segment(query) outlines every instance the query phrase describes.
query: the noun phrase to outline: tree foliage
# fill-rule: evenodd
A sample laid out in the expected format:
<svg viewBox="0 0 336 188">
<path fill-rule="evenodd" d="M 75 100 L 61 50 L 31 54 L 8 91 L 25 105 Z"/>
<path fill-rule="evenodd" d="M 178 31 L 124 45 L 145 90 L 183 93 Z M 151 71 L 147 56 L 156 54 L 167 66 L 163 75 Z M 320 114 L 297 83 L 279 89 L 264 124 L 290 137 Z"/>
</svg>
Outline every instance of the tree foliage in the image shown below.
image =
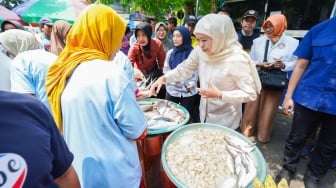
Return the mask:
<svg viewBox="0 0 336 188">
<path fill-rule="evenodd" d="M 184 11 L 185 15 L 196 15 L 196 12 L 200 15 L 204 15 L 208 13 L 213 12 L 216 10 L 219 0 L 199 0 L 198 10 L 196 11 L 196 4 L 197 0 L 146 0 L 148 1 L 140 0 L 86 0 L 91 3 L 97 2 L 108 5 L 118 2 L 128 9 L 126 12 L 134 13 L 134 12 L 139 10 L 147 15 L 153 16 L 161 20 L 163 19 L 165 14 L 171 13 L 175 13 L 180 10 Z"/>
<path fill-rule="evenodd" d="M 26 0 L 2 0 L 0 1 L 0 5 L 1 5 L 11 10 L 12 9 L 16 6 L 24 2 Z"/>
<path fill-rule="evenodd" d="M 121 4 L 127 5 L 131 5 L 130 8 L 130 12 L 134 12 L 139 9 L 143 11 L 146 15 L 151 15 L 159 19 L 163 19 L 163 16 L 168 13 L 172 12 L 176 12 L 183 9 L 185 14 L 191 14 L 195 15 L 196 13 L 196 1 L 198 0 L 153 0 L 149 1 L 137 0 L 120 0 Z M 216 7 L 218 0 L 213 0 L 209 1 L 199 0 L 199 8 L 198 13 L 199 15 L 203 15 L 214 11 L 214 6 L 216 9 Z"/>
<path fill-rule="evenodd" d="M 92 3 L 98 2 L 99 3 L 107 5 L 113 4 L 115 1 L 113 0 L 87 0 L 87 2 Z"/>
</svg>

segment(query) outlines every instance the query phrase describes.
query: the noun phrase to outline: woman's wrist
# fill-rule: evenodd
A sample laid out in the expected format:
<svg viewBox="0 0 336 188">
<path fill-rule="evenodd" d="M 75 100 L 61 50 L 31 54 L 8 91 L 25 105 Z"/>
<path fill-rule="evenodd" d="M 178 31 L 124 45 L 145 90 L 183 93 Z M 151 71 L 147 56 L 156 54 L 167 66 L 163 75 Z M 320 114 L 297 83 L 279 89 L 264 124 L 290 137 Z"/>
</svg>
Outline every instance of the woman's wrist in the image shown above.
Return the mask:
<svg viewBox="0 0 336 188">
<path fill-rule="evenodd" d="M 222 97 L 222 92 L 220 91 L 218 91 L 218 99 L 220 99 L 221 101 Z"/>
</svg>

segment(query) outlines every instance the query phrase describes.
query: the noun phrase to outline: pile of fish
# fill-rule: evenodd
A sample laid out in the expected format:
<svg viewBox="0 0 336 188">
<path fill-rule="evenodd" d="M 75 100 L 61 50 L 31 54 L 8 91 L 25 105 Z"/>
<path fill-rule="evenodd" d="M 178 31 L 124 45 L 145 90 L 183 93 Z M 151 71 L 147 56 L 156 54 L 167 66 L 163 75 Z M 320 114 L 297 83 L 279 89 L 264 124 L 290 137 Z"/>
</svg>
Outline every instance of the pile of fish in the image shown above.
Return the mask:
<svg viewBox="0 0 336 188">
<path fill-rule="evenodd" d="M 138 103 L 143 111 L 147 119 L 148 123 L 148 128 L 153 130 L 166 128 L 172 126 L 174 126 L 181 123 L 181 122 L 185 120 L 186 116 L 185 112 L 179 108 L 178 108 L 176 104 L 170 101 L 166 100 L 161 100 L 159 99 L 155 101 L 142 100 L 138 101 Z"/>
<path fill-rule="evenodd" d="M 147 78 L 142 79 L 144 80 L 139 81 L 136 83 L 139 90 L 142 91 L 148 91 L 153 83 L 157 80 L 156 79 L 152 79 L 149 77 Z"/>
<path fill-rule="evenodd" d="M 168 145 L 165 156 L 168 167 L 174 176 L 187 187 L 198 188 L 202 188 L 206 187 L 213 188 L 245 188 L 254 180 L 257 175 L 257 166 L 253 158 L 252 151 L 257 147 L 253 144 L 249 144 L 235 136 L 220 130 L 205 128 L 200 128 L 198 129 L 192 129 L 185 132 L 175 141 Z"/>
</svg>

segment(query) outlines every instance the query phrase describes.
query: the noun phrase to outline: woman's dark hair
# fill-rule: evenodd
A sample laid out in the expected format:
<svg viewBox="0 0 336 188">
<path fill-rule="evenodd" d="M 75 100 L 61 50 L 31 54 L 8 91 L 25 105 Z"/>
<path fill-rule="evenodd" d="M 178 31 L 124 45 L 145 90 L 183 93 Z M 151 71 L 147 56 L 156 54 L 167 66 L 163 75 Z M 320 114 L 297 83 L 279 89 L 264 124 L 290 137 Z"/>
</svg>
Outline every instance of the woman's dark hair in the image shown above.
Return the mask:
<svg viewBox="0 0 336 188">
<path fill-rule="evenodd" d="M 174 25 L 175 28 L 177 25 L 177 19 L 175 17 L 171 17 L 169 18 L 168 19 L 168 23 L 170 23 Z"/>
<path fill-rule="evenodd" d="M 129 34 L 131 30 L 129 26 L 126 27 L 125 35 Z"/>
</svg>

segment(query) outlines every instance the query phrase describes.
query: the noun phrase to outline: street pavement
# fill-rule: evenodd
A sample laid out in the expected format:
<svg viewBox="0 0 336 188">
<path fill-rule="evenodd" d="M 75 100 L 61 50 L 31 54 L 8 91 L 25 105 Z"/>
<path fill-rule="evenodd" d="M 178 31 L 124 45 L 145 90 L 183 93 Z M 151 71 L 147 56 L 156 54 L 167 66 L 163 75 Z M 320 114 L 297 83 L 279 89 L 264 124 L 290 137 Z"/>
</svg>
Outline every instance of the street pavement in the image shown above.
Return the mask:
<svg viewBox="0 0 336 188">
<path fill-rule="evenodd" d="M 281 170 L 281 167 L 285 142 L 290 131 L 291 125 L 291 119 L 286 116 L 279 111 L 277 115 L 276 119 L 272 133 L 271 140 L 268 144 L 263 144 L 257 143 L 258 147 L 263 154 L 266 161 L 268 165 L 268 174 L 275 178 L 276 174 Z M 303 176 L 309 159 L 301 159 L 298 167 L 298 171 L 295 177 L 290 184 L 290 188 L 304 188 L 303 180 Z M 336 170 L 332 170 L 330 169 L 325 177 L 321 180 L 319 184 L 321 188 L 336 188 Z"/>
</svg>

